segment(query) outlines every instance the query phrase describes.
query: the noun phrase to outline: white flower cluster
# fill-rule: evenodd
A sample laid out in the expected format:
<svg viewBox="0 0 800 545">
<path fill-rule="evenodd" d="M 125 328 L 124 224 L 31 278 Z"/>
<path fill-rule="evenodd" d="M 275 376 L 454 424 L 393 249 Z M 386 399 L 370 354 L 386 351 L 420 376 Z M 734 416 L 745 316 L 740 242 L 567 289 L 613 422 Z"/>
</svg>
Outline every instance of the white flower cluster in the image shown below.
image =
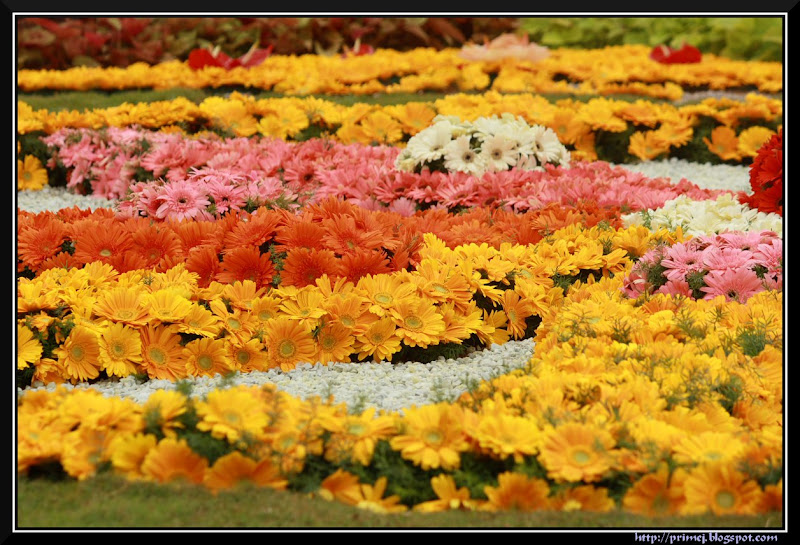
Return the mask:
<svg viewBox="0 0 800 545">
<path fill-rule="evenodd" d="M 717 196 L 716 200 L 694 200 L 684 195 L 665 202 L 663 208 L 641 211 L 621 216 L 624 226 L 643 225 L 654 231 L 663 228 L 672 230 L 680 226 L 685 234 L 693 236 L 700 236 L 716 234 L 726 231 L 772 231 L 782 238 L 783 218 L 778 214 L 761 212 L 737 201 L 733 194 L 728 193 Z"/>
<path fill-rule="evenodd" d="M 394 164 L 399 171 L 418 172 L 426 168 L 433 172 L 462 172 L 474 175 L 517 168 L 527 170 L 544 170 L 544 164 L 569 167 L 570 154 L 552 129 L 538 125 L 531 126 L 522 118 L 505 113 L 501 116 L 481 117 L 473 122 L 462 122 L 458 117 L 440 115 L 434 118 L 432 125 L 413 136 Z"/>
</svg>

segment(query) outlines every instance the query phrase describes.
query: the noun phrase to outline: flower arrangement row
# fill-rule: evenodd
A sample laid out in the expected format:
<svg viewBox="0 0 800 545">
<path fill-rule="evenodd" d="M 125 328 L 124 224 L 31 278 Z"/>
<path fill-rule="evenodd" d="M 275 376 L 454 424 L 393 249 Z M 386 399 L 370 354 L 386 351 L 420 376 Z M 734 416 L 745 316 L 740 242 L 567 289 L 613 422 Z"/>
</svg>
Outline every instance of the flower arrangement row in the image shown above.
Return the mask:
<svg viewBox="0 0 800 545">
<path fill-rule="evenodd" d="M 334 94 L 412 93 L 420 91 L 480 91 L 583 94 L 643 94 L 653 97 L 675 99 L 681 98 L 684 87 L 713 89 L 750 88 L 769 93 L 781 92 L 783 83 L 783 65 L 779 62 L 730 60 L 707 53 L 699 63 L 664 65 L 650 58 L 651 48 L 641 44 L 590 49 L 553 49 L 543 58 L 537 60 L 509 57 L 487 60 L 473 60 L 464 55 L 461 49 L 451 48 L 440 50 L 420 48 L 409 51 L 379 49 L 367 55 L 270 55 L 256 66 L 227 68 L 212 66 L 195 69 L 187 61 L 170 61 L 152 65 L 139 62 L 126 67 L 77 67 L 64 70 L 18 70 L 17 85 L 22 91 L 150 88 L 159 89 L 179 87 L 198 88 L 239 87 L 267 90 L 288 95 Z"/>
<path fill-rule="evenodd" d="M 525 94 L 505 95 L 490 91 L 481 95 L 455 94 L 430 102 L 385 106 L 362 103 L 346 106 L 315 98 L 278 98 L 260 99 L 234 92 L 229 98 L 211 97 L 198 104 L 183 98 L 149 103 L 129 104 L 103 109 L 53 112 L 33 109 L 22 101 L 17 102 L 18 134 L 51 134 L 63 128 L 90 128 L 140 126 L 145 128 L 194 133 L 211 130 L 242 137 L 261 135 L 299 142 L 318 135 L 345 143 L 382 144 L 402 147 L 410 138 L 430 126 L 437 114 L 471 122 L 480 117 L 508 115 L 521 118 L 530 125 L 539 125 L 552 129 L 574 158 L 580 160 L 603 160 L 618 163 L 669 157 L 688 157 L 697 162 L 749 162 L 764 142 L 782 126 L 783 102 L 750 93 L 743 102 L 722 98 L 709 98 L 697 104 L 680 106 L 643 101 L 631 102 L 598 98 L 584 102 L 567 99 L 552 103 L 537 95 Z"/>
<path fill-rule="evenodd" d="M 468 169 L 481 163 L 472 149 L 460 150 L 458 139 L 411 145 L 408 153 L 420 157 L 437 157 L 427 146 L 453 147 L 453 158 L 434 159 L 443 169 L 426 160 L 424 169 L 405 170 L 397 166 L 405 160 L 397 147 L 335 143 L 316 138 L 298 144 L 270 138 L 188 138 L 178 134 L 111 128 L 103 131 L 65 129 L 43 139 L 48 146 L 46 165 L 21 162 L 18 174 L 21 186 L 34 188 L 32 180 L 52 179 L 53 185 L 64 184 L 74 192 L 118 200 L 117 210 L 126 216 L 160 219 L 213 219 L 241 210 L 250 211 L 267 203 L 290 207 L 318 202 L 335 196 L 372 210 L 385 210 L 408 216 L 426 208 L 455 210 L 477 206 L 521 211 L 541 209 L 555 203 L 572 206 L 582 202 L 594 202 L 603 207 L 622 207 L 629 211 L 656 208 L 682 194 L 695 199 L 712 199 L 725 191 L 702 189 L 684 179 L 675 184 L 665 178 L 653 178 L 602 162 L 575 161 L 557 167 L 547 162 L 549 154 L 564 149 L 553 136 L 553 149 L 532 140 L 528 145 L 541 146 L 541 152 L 525 155 L 525 161 L 539 166 L 538 153 L 544 166 L 525 167 L 503 163 L 513 139 L 500 139 L 495 147 L 487 143 L 481 151 L 491 158 L 495 149 L 505 170 L 479 172 L 447 171 L 447 166 Z"/>
<path fill-rule="evenodd" d="M 620 275 L 572 285 L 557 311 L 546 314 L 537 332 L 537 351 L 527 368 L 485 383 L 454 402 L 405 409 L 402 413 L 348 412 L 347 407 L 317 398 L 302 401 L 269 386 L 221 388 L 199 399 L 187 387 L 158 391 L 143 404 L 82 389 L 29 391 L 18 398 L 18 470 L 32 476 L 53 468 L 81 481 L 106 470 L 135 481 L 167 482 L 181 477 L 217 493 L 246 480 L 258 486 L 300 492 L 382 513 L 460 509 L 487 510 L 576 510 L 602 512 L 618 509 L 643 515 L 750 514 L 782 509 L 782 293 L 767 290 L 741 303 L 652 294 L 629 300 L 623 293 Z"/>
<path fill-rule="evenodd" d="M 573 223 L 534 244 L 461 244 L 451 248 L 431 232 L 402 237 L 413 252 L 381 240 L 380 230 L 362 229 L 363 237 L 351 247 L 332 230 L 330 236 L 342 249 L 335 251 L 312 246 L 320 238 L 310 222 L 295 222 L 272 239 L 278 219 L 265 211 L 250 218 L 255 231 L 231 230 L 215 242 L 203 242 L 201 233 L 190 234 L 198 245 L 189 252 L 184 264 L 163 259 L 154 267 L 124 269 L 123 248 L 113 246 L 125 228 L 89 219 L 82 222 L 87 233 L 110 233 L 105 244 L 76 248 L 74 264 L 47 268 L 34 277 L 18 278 L 18 317 L 28 330 L 33 360 L 20 359 L 20 370 L 30 369 L 29 378 L 49 373 L 73 381 L 97 378 L 101 371 L 116 375 L 171 373 L 173 379 L 190 375 L 224 373 L 239 368 L 242 360 L 231 351 L 246 350 L 249 359 L 260 353 L 261 370 L 277 366 L 290 370 L 299 361 L 312 361 L 389 360 L 400 350 L 431 347 L 459 351 L 475 346 L 531 336 L 542 315 L 552 311 L 568 286 L 577 279 L 620 273 L 658 241 L 678 242 L 680 235 L 638 227 L 621 230 L 600 226 L 585 228 Z M 150 342 L 160 343 L 160 363 L 173 362 L 169 371 L 160 368 L 158 358 L 142 363 L 142 355 Z M 35 253 L 36 228 L 19 244 L 22 252 Z M 392 261 L 404 254 L 402 269 L 385 257 L 381 244 L 393 249 Z M 349 218 L 345 215 L 330 222 L 332 229 Z M 148 230 L 149 221 L 140 221 L 139 232 Z M 207 370 L 196 363 L 207 355 Z M 371 248 L 380 261 L 358 246 Z M 191 357 L 184 349 L 199 351 Z"/>
<path fill-rule="evenodd" d="M 262 287 L 278 282 L 301 286 L 310 282 L 304 275 L 309 268 L 357 280 L 360 275 L 393 272 L 416 265 L 421 241 L 426 233 L 432 233 L 451 247 L 480 240 L 489 247 L 498 248 L 504 243 L 519 244 L 537 243 L 560 228 L 575 223 L 587 226 L 621 227 L 619 205 L 598 206 L 595 201 L 553 204 L 533 210 L 520 212 L 476 207 L 455 215 L 442 209 L 428 209 L 407 217 L 388 211 L 375 211 L 331 197 L 295 212 L 261 207 L 252 212 L 232 212 L 217 221 L 203 221 L 198 218 L 156 220 L 149 218 L 119 216 L 109 209 L 85 210 L 67 209 L 57 212 L 34 213 L 19 211 L 17 218 L 17 271 L 30 278 L 47 269 L 79 267 L 97 260 L 112 265 L 120 272 L 143 268 L 167 269 L 178 263 L 186 264 L 190 272 L 198 274 L 203 287 L 213 280 L 222 282 L 250 278 Z"/>
</svg>

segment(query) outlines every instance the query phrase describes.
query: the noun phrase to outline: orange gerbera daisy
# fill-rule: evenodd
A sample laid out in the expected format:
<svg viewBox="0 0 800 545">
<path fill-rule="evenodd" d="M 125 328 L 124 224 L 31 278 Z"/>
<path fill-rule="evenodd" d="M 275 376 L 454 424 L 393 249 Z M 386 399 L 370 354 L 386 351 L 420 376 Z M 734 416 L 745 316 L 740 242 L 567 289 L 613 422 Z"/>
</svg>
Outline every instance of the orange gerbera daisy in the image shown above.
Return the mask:
<svg viewBox="0 0 800 545">
<path fill-rule="evenodd" d="M 510 472 L 505 472 L 498 475 L 498 487 L 485 486 L 484 491 L 488 499 L 486 503 L 481 505 L 481 509 L 490 511 L 505 510 L 534 511 L 551 509 L 551 504 L 548 498 L 549 492 L 549 486 L 545 480 L 537 478 L 530 478 L 526 475 Z"/>
<path fill-rule="evenodd" d="M 182 247 L 180 239 L 173 230 L 157 224 L 148 223 L 132 223 L 125 225 L 132 229 L 130 236 L 133 243 L 133 249 L 143 256 L 147 263 L 147 268 L 154 268 L 166 259 L 182 256 Z"/>
<path fill-rule="evenodd" d="M 608 489 L 603 487 L 599 488 L 589 485 L 582 485 L 568 488 L 559 492 L 556 496 L 551 499 L 553 509 L 561 511 L 577 511 L 600 512 L 607 512 L 613 510 L 616 506 L 614 500 L 608 496 Z"/>
<path fill-rule="evenodd" d="M 423 512 L 439 512 L 454 509 L 471 510 L 477 507 L 478 502 L 470 499 L 470 493 L 467 487 L 457 488 L 454 480 L 452 476 L 445 474 L 440 474 L 431 478 L 431 486 L 438 499 L 416 504 L 413 508 L 414 511 Z"/>
<path fill-rule="evenodd" d="M 226 248 L 251 247 L 259 248 L 271 241 L 275 235 L 281 219 L 280 213 L 262 207 L 252 214 L 246 217 L 246 221 L 242 220 L 238 222 L 230 231 L 226 233 L 223 240 Z"/>
<path fill-rule="evenodd" d="M 451 470 L 460 466 L 460 453 L 470 448 L 463 430 L 463 410 L 460 406 L 441 403 L 407 409 L 404 415 L 398 423 L 398 434 L 390 440 L 390 447 L 401 452 L 401 456 L 419 466 L 424 470 L 440 468 Z"/>
<path fill-rule="evenodd" d="M 79 223 L 73 224 L 75 251 L 73 257 L 82 264 L 98 261 L 111 264 L 112 257 L 119 256 L 133 247 L 133 242 L 128 231 L 118 223 L 113 221 L 84 220 Z"/>
<path fill-rule="evenodd" d="M 285 225 L 278 228 L 278 233 L 275 238 L 276 242 L 276 250 L 280 252 L 287 252 L 292 249 L 299 248 L 323 250 L 324 248 L 322 241 L 326 233 L 324 228 L 318 223 L 313 223 L 308 215 L 290 219 Z"/>
<path fill-rule="evenodd" d="M 295 368 L 296 364 L 302 362 L 311 362 L 316 353 L 316 346 L 310 331 L 299 322 L 288 317 L 281 316 L 270 321 L 266 326 L 267 342 L 269 356 L 271 367 L 279 367 L 284 371 L 289 371 Z"/>
<path fill-rule="evenodd" d="M 62 345 L 54 351 L 60 365 L 65 371 L 69 379 L 80 381 L 86 381 L 98 377 L 101 364 L 99 360 L 100 349 L 97 334 L 86 326 L 78 325 L 72 329 Z"/>
<path fill-rule="evenodd" d="M 343 255 L 340 261 L 341 273 L 348 280 L 355 283 L 361 278 L 368 275 L 389 274 L 391 271 L 385 252 L 381 250 L 355 249 Z"/>
<path fill-rule="evenodd" d="M 230 358 L 226 349 L 226 342 L 222 339 L 202 338 L 191 341 L 184 346 L 183 353 L 187 375 L 192 376 L 206 376 L 213 377 L 215 374 L 226 375 L 235 369 L 234 365 Z"/>
<path fill-rule="evenodd" d="M 368 250 L 373 250 L 381 248 L 385 236 L 380 230 L 368 230 L 362 225 L 358 225 L 353 217 L 349 215 L 341 215 L 327 218 L 322 221 L 322 225 L 326 233 L 323 238 L 323 245 L 338 255 L 344 255 L 357 249 Z"/>
<path fill-rule="evenodd" d="M 216 247 L 209 244 L 205 244 L 195 247 L 188 251 L 185 264 L 187 270 L 198 275 L 198 286 L 202 288 L 208 287 L 217 277 L 222 268 Z"/>
<path fill-rule="evenodd" d="M 270 285 L 276 272 L 269 254 L 261 254 L 258 248 L 252 247 L 239 247 L 228 251 L 224 255 L 220 271 L 216 274 L 216 280 L 221 283 L 230 284 L 236 281 L 250 280 L 254 282 L 258 288 Z"/>
<path fill-rule="evenodd" d="M 661 464 L 655 472 L 651 472 L 641 477 L 626 493 L 623 499 L 623 507 L 627 510 L 639 514 L 651 516 L 675 515 L 681 511 L 685 502 L 683 484 L 686 474 L 684 470 L 677 470 L 671 474 L 666 464 Z"/>
<path fill-rule="evenodd" d="M 174 381 L 186 377 L 186 361 L 183 355 L 183 348 L 180 343 L 181 339 L 176 326 L 154 326 L 150 325 L 139 330 L 142 346 L 142 367 L 150 378 L 163 379 Z"/>
<path fill-rule="evenodd" d="M 321 483 L 317 494 L 321 497 L 329 501 L 335 500 L 350 505 L 356 505 L 361 498 L 361 491 L 358 476 L 338 468 L 334 473 L 325 478 Z"/>
<path fill-rule="evenodd" d="M 232 488 L 243 482 L 249 482 L 260 487 L 268 487 L 278 490 L 285 490 L 288 486 L 288 480 L 282 476 L 278 469 L 268 457 L 258 461 L 246 456 L 238 451 L 234 451 L 217 459 L 213 466 L 207 469 L 204 480 L 204 484 L 213 491 Z"/>
<path fill-rule="evenodd" d="M 329 250 L 324 250 L 301 248 L 293 248 L 288 251 L 281 272 L 281 286 L 291 286 L 302 287 L 314 284 L 315 280 L 324 275 L 333 277 L 340 276 L 341 265 L 333 252 Z"/>
<path fill-rule="evenodd" d="M 17 251 L 18 257 L 22 262 L 23 266 L 28 266 L 32 271 L 37 272 L 41 264 L 48 259 L 58 254 L 63 243 L 67 238 L 67 231 L 62 221 L 52 219 L 48 219 L 40 224 L 27 229 L 20 229 L 17 242 Z"/>
<path fill-rule="evenodd" d="M 681 514 L 690 514 L 701 513 L 711 510 L 715 515 L 736 514 L 753 514 L 759 512 L 761 506 L 763 493 L 758 483 L 754 480 L 748 479 L 748 475 L 736 469 L 733 464 L 722 462 L 715 462 L 696 467 L 689 472 L 684 483 L 686 501 Z"/>
<path fill-rule="evenodd" d="M 539 455 L 539 458 L 547 470 L 550 477 L 555 479 L 573 482 L 581 481 L 588 482 L 596 481 L 614 465 L 611 450 L 616 442 L 609 432 L 590 425 L 575 422 L 560 425 L 545 432 Z"/>
<path fill-rule="evenodd" d="M 725 126 L 719 126 L 712 130 L 711 135 L 711 141 L 707 137 L 703 137 L 703 141 L 707 146 L 709 150 L 724 160 L 740 160 L 741 158 L 738 148 L 738 139 L 735 132 L 732 128 Z"/>
<path fill-rule="evenodd" d="M 162 483 L 183 479 L 195 484 L 199 484 L 203 482 L 208 464 L 207 459 L 195 453 L 184 439 L 164 438 L 151 450 L 146 455 L 141 466 L 142 475 L 146 478 Z"/>
</svg>

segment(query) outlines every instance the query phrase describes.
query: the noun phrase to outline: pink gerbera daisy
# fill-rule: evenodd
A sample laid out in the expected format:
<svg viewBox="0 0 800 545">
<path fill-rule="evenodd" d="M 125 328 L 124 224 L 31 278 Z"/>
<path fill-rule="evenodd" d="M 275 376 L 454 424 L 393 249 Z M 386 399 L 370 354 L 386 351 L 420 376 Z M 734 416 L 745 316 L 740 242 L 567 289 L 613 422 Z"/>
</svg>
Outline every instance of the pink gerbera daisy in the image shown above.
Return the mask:
<svg viewBox="0 0 800 545">
<path fill-rule="evenodd" d="M 744 268 L 739 269 L 717 270 L 710 271 L 704 278 L 706 286 L 699 289 L 707 294 L 704 299 L 709 300 L 723 294 L 728 302 L 735 301 L 735 302 L 744 303 L 754 294 L 764 290 L 764 285 L 753 270 Z"/>
<path fill-rule="evenodd" d="M 658 289 L 655 293 L 677 296 L 693 297 L 692 291 L 689 285 L 685 280 L 679 278 L 674 280 L 670 280 Z"/>
<path fill-rule="evenodd" d="M 743 250 L 736 248 L 724 248 L 717 246 L 710 246 L 703 251 L 702 263 L 710 270 L 718 270 L 748 268 L 752 267 L 755 263 L 752 252 L 748 250 Z"/>
<path fill-rule="evenodd" d="M 194 188 L 192 184 L 184 180 L 168 183 L 163 188 L 163 192 L 158 198 L 162 203 L 156 211 L 156 217 L 164 219 L 168 217 L 172 219 L 181 220 L 193 218 L 199 215 L 210 203 L 206 196 L 201 194 Z"/>
<path fill-rule="evenodd" d="M 667 249 L 665 253 L 665 257 L 660 264 L 668 269 L 663 274 L 670 280 L 676 280 L 685 279 L 687 274 L 703 270 L 703 254 L 701 251 L 693 250 L 682 244 L 678 244 Z"/>
</svg>

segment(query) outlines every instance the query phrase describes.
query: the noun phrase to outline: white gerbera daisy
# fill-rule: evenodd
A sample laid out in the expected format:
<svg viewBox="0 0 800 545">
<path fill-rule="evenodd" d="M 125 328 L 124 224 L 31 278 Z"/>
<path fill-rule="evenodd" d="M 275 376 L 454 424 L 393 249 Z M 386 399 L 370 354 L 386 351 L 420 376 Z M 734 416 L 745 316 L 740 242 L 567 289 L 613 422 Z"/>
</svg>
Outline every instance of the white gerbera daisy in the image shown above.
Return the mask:
<svg viewBox="0 0 800 545">
<path fill-rule="evenodd" d="M 543 126 L 537 139 L 537 151 L 534 152 L 538 160 L 542 163 L 553 163 L 558 164 L 560 161 L 561 151 L 564 146 L 561 144 L 556 133 L 551 129 Z"/>
<path fill-rule="evenodd" d="M 516 163 L 519 155 L 516 151 L 516 141 L 508 138 L 501 133 L 485 137 L 481 145 L 481 153 L 482 159 L 486 164 L 489 171 L 503 171 L 513 167 Z"/>
<path fill-rule="evenodd" d="M 486 165 L 481 155 L 472 148 L 470 144 L 471 136 L 465 135 L 457 138 L 452 141 L 446 146 L 444 157 L 445 162 L 444 167 L 451 172 L 464 172 L 475 175 L 482 174 L 486 169 Z"/>
<path fill-rule="evenodd" d="M 443 155 L 446 147 L 452 140 L 452 126 L 446 122 L 440 122 L 429 127 L 412 137 L 407 144 L 406 149 L 411 157 L 413 157 L 419 164 L 440 159 Z"/>
</svg>

